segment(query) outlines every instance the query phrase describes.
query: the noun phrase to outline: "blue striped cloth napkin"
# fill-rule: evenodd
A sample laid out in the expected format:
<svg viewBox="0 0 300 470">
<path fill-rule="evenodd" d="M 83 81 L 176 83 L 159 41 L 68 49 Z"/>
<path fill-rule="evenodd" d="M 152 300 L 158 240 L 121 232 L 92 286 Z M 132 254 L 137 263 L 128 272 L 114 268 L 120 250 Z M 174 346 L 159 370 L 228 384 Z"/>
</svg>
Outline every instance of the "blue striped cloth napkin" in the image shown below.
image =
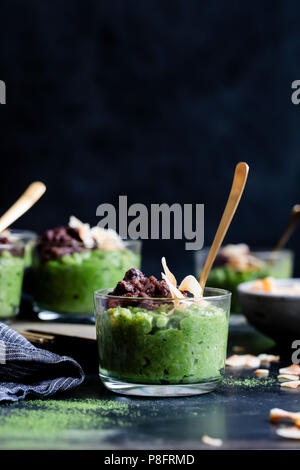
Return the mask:
<svg viewBox="0 0 300 470">
<path fill-rule="evenodd" d="M 18 333 L 5 324 L 0 323 L 0 401 L 7 401 L 14 402 L 23 399 L 28 396 L 37 397 L 46 397 L 51 396 L 57 393 L 69 390 L 81 384 L 85 377 L 84 373 L 80 365 L 73 359 L 65 356 L 61 356 L 45 350 L 37 348 Z"/>
</svg>

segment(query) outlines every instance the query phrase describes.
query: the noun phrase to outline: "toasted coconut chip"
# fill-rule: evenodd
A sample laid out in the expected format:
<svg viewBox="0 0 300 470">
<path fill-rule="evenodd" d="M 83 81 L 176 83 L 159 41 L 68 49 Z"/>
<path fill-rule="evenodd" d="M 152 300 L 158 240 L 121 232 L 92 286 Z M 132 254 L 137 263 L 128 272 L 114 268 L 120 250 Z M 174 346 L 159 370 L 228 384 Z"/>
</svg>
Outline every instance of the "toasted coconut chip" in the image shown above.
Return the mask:
<svg viewBox="0 0 300 470">
<path fill-rule="evenodd" d="M 280 382 L 284 382 L 291 381 L 299 380 L 299 376 L 295 375 L 287 374 L 281 374 L 277 376 L 277 377 Z"/>
<path fill-rule="evenodd" d="M 191 293 L 196 298 L 201 298 L 203 294 L 202 288 L 201 287 L 199 283 L 195 277 L 191 275 L 189 275 L 184 278 L 179 287 L 180 292 L 181 291 L 187 291 Z"/>
<path fill-rule="evenodd" d="M 226 365 L 233 367 L 241 368 L 242 367 L 249 369 L 254 369 L 259 367 L 260 365 L 260 361 L 258 357 L 248 354 L 246 355 L 234 355 L 226 359 Z"/>
<path fill-rule="evenodd" d="M 278 362 L 280 360 L 280 356 L 271 355 L 267 354 L 259 354 L 258 357 L 260 359 L 261 363 L 263 363 Z"/>
<path fill-rule="evenodd" d="M 246 357 L 245 368 L 250 368 L 248 369 L 256 368 L 260 366 L 260 359 L 258 357 L 248 354 Z"/>
<path fill-rule="evenodd" d="M 277 422 L 281 419 L 290 419 L 294 421 L 299 421 L 300 419 L 300 412 L 290 412 L 282 409 L 276 408 L 274 408 L 270 410 L 270 421 L 273 423 Z"/>
<path fill-rule="evenodd" d="M 85 247 L 89 248 L 93 248 L 95 244 L 92 236 L 89 224 L 83 224 L 83 226 L 78 229 L 78 233 Z"/>
<path fill-rule="evenodd" d="M 69 220 L 69 226 L 73 228 L 78 230 L 78 233 L 85 246 L 88 248 L 92 248 L 96 245 L 99 249 L 108 250 L 123 249 L 124 245 L 123 241 L 119 235 L 115 231 L 111 229 L 105 229 L 101 227 L 97 226 L 90 228 L 89 224 L 81 222 L 79 219 L 72 215 Z"/>
<path fill-rule="evenodd" d="M 217 438 L 213 438 L 207 435 L 204 435 L 201 440 L 204 444 L 212 446 L 219 447 L 223 445 L 223 441 L 221 439 Z"/>
<path fill-rule="evenodd" d="M 268 377 L 269 373 L 269 370 L 265 369 L 256 369 L 254 372 L 255 375 L 262 378 L 263 377 Z"/>
<path fill-rule="evenodd" d="M 292 365 L 286 368 L 283 368 L 279 369 L 279 373 L 281 374 L 285 374 L 298 375 L 299 377 L 300 373 L 300 366 L 295 364 L 292 364 Z"/>
<path fill-rule="evenodd" d="M 246 349 L 242 346 L 235 345 L 237 346 L 233 346 L 233 348 L 232 348 L 234 352 L 239 353 L 246 351 L 244 350 Z"/>
<path fill-rule="evenodd" d="M 232 367 L 238 367 L 236 368 L 244 367 L 245 363 L 245 356 L 243 355 L 239 355 L 235 354 L 226 359 L 226 365 Z"/>
<path fill-rule="evenodd" d="M 180 299 L 185 299 L 184 295 L 179 291 L 179 289 L 172 284 L 164 273 L 161 273 L 162 277 L 166 282 L 169 288 L 172 295 L 172 297 Z"/>
<path fill-rule="evenodd" d="M 119 249 L 123 249 L 124 245 L 123 241 L 120 237 L 114 230 L 110 229 L 105 229 L 101 227 L 97 226 L 96 226 L 91 229 L 91 233 L 94 240 L 99 248 L 108 250 Z"/>
<path fill-rule="evenodd" d="M 298 427 L 290 426 L 292 427 L 283 427 L 276 430 L 276 434 L 282 437 L 290 439 L 300 439 L 300 429 L 296 428 Z"/>
<path fill-rule="evenodd" d="M 77 218 L 75 216 L 71 216 L 68 225 L 71 227 L 78 230 L 79 237 L 80 237 L 85 247 L 90 248 L 94 247 L 94 241 L 92 237 L 91 232 L 90 225 L 82 222 Z"/>
<path fill-rule="evenodd" d="M 240 243 L 242 244 L 229 244 L 221 248 L 221 253 L 228 257 L 246 255 L 250 254 L 250 250 L 248 245 L 244 244 Z"/>
<path fill-rule="evenodd" d="M 252 288 L 250 289 L 254 290 L 268 292 L 272 292 L 273 288 L 273 278 L 269 277 L 265 277 L 267 278 L 257 280 L 252 284 Z"/>
<path fill-rule="evenodd" d="M 166 263 L 166 259 L 163 256 L 161 260 L 163 268 L 165 275 L 168 279 L 171 284 L 176 288 L 177 286 L 177 281 L 175 277 L 171 272 L 168 267 Z"/>
<path fill-rule="evenodd" d="M 284 388 L 291 388 L 295 389 L 299 387 L 300 385 L 300 380 L 296 380 L 298 381 L 290 381 L 281 383 L 280 386 Z"/>
<path fill-rule="evenodd" d="M 76 229 L 82 228 L 81 227 L 85 224 L 79 220 L 79 219 L 72 215 L 73 216 L 70 216 L 68 225 L 73 228 Z"/>
</svg>

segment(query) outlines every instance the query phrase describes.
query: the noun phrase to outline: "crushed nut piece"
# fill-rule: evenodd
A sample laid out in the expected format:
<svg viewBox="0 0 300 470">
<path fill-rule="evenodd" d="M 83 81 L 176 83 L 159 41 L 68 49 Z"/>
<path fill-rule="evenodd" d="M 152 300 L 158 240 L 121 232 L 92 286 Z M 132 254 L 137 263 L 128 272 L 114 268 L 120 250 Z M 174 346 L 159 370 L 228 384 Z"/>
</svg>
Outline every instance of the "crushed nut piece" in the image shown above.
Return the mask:
<svg viewBox="0 0 300 470">
<path fill-rule="evenodd" d="M 299 380 L 299 376 L 290 374 L 281 374 L 277 376 L 277 377 L 280 382 L 284 382 L 291 381 Z"/>
<path fill-rule="evenodd" d="M 290 381 L 281 383 L 280 386 L 284 388 L 291 388 L 295 389 L 299 387 L 300 383 L 300 380 L 296 380 L 298 381 Z"/>
<path fill-rule="evenodd" d="M 226 359 L 226 365 L 232 367 L 241 368 L 243 367 L 247 369 L 254 369 L 259 367 L 260 365 L 260 360 L 259 358 L 255 356 L 250 354 L 242 355 L 236 355 L 236 354 Z"/>
<path fill-rule="evenodd" d="M 235 353 L 240 353 L 245 351 L 245 348 L 243 346 L 235 345 L 237 346 L 233 346 L 233 348 L 232 348 Z"/>
<path fill-rule="evenodd" d="M 226 365 L 232 367 L 238 367 L 236 368 L 244 367 L 245 361 L 244 356 L 235 354 L 226 359 Z"/>
<path fill-rule="evenodd" d="M 269 370 L 265 369 L 256 369 L 254 372 L 255 375 L 261 378 L 264 377 L 268 377 L 269 373 Z"/>
<path fill-rule="evenodd" d="M 292 439 L 300 439 L 300 429 L 296 428 L 298 427 L 291 426 L 287 427 L 283 427 L 276 430 L 276 434 L 282 437 Z"/>
<path fill-rule="evenodd" d="M 279 369 L 279 373 L 281 374 L 285 374 L 298 375 L 299 377 L 300 373 L 300 366 L 295 364 L 293 364 L 288 367 Z"/>
<path fill-rule="evenodd" d="M 289 419 L 293 421 L 295 423 L 296 427 L 300 428 L 300 412 L 290 412 L 282 409 L 274 408 L 270 410 L 270 422 L 275 423 L 282 419 Z"/>
<path fill-rule="evenodd" d="M 264 354 L 259 354 L 258 357 L 262 363 L 279 362 L 280 358 L 280 356 L 278 355 Z"/>
<path fill-rule="evenodd" d="M 218 447 L 222 446 L 223 445 L 223 441 L 221 439 L 217 438 L 213 438 L 207 435 L 204 435 L 202 438 L 202 442 L 207 445 Z"/>
</svg>

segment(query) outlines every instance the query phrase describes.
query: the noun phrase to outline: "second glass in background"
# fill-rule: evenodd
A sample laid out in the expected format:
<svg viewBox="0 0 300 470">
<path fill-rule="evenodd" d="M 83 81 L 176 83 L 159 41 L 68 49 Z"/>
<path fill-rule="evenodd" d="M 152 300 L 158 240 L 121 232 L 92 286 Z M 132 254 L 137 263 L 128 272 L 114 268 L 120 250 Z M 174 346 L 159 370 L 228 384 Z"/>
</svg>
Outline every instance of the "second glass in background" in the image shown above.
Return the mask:
<svg viewBox="0 0 300 470">
<path fill-rule="evenodd" d="M 124 249 L 114 250 L 104 250 L 95 248 L 59 256 L 55 259 L 43 259 L 43 244 L 38 242 L 34 250 L 33 262 L 34 306 L 41 320 L 54 320 L 60 318 L 66 321 L 78 322 L 93 317 L 94 310 L 93 297 L 93 291 L 113 285 L 122 280 L 126 271 L 133 267 L 141 268 L 141 241 L 124 241 Z"/>
<path fill-rule="evenodd" d="M 219 265 L 214 265 L 209 275 L 207 282 L 207 286 L 216 287 L 231 291 L 232 293 L 231 309 L 232 313 L 240 313 L 240 308 L 238 302 L 237 287 L 240 283 L 270 276 L 279 279 L 289 278 L 293 276 L 294 260 L 294 253 L 290 250 L 283 250 L 278 253 L 271 264 L 270 261 L 273 252 L 269 250 L 254 250 L 249 253 L 262 262 L 261 266 L 256 269 L 242 270 L 234 268 L 226 263 Z M 195 268 L 197 278 L 200 278 L 201 273 L 205 263 L 209 249 L 207 247 L 195 253 Z"/>
</svg>

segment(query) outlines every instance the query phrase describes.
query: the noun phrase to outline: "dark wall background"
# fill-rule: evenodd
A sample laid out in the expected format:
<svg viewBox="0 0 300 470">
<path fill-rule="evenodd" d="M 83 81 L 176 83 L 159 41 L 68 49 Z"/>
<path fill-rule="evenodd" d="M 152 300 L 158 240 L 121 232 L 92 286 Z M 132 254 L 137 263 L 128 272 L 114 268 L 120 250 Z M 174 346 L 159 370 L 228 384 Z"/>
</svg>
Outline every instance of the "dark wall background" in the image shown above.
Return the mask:
<svg viewBox="0 0 300 470">
<path fill-rule="evenodd" d="M 40 179 L 48 185 L 47 193 L 38 205 L 17 223 L 15 227 L 39 230 L 65 223 L 71 213 L 96 224 L 95 208 L 102 202 L 117 202 L 118 194 L 128 194 L 129 203 L 139 202 L 147 204 L 163 202 L 205 203 L 205 243 L 210 243 L 222 212 L 230 187 L 235 164 L 242 159 L 251 165 L 248 185 L 226 241 L 248 243 L 252 246 L 274 246 L 287 220 L 292 205 L 300 201 L 300 157 L 299 139 L 300 108 L 291 104 L 291 81 L 300 78 L 300 42 L 299 25 L 300 3 L 295 0 L 275 1 L 123 0 L 10 0 L 1 2 L 0 57 L 0 78 L 7 83 L 7 105 L 0 108 L 1 164 L 0 211 L 4 211 L 33 179 Z M 171 267 L 183 275 L 193 271 L 193 252 L 184 252 L 184 241 L 147 241 L 144 250 L 144 269 L 160 273 L 159 256 L 166 255 Z M 300 275 L 299 229 L 289 244 L 298 255 L 297 270 Z"/>
</svg>

